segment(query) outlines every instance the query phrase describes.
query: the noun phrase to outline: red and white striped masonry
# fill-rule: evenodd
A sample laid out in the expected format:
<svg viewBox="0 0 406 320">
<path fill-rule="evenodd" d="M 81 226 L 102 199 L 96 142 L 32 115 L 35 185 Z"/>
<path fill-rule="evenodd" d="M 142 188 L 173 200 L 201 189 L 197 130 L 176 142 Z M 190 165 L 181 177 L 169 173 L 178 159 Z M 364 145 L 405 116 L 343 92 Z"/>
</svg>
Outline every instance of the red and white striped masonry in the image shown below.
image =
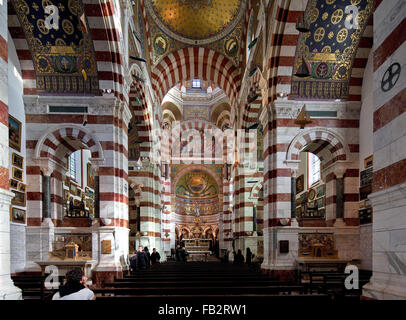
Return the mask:
<svg viewBox="0 0 406 320">
<path fill-rule="evenodd" d="M 11 1 L 8 1 L 8 28 L 15 46 L 20 63 L 22 75 L 24 91 L 24 95 L 31 95 L 37 93 L 36 86 L 36 79 L 34 66 L 29 46 L 25 36 L 23 28 L 21 26 Z"/>
<path fill-rule="evenodd" d="M 406 59 L 406 46 L 405 42 L 406 38 L 406 23 L 405 10 L 400 10 L 397 2 L 377 0 L 375 3 L 374 22 L 374 32 L 375 36 L 374 41 L 374 97 L 375 109 L 373 118 L 374 142 L 374 178 L 373 191 L 378 192 L 406 182 L 406 155 L 404 146 L 406 142 L 406 137 L 403 130 L 406 126 L 406 84 L 404 75 Z M 402 69 L 401 74 L 396 84 L 391 90 L 384 92 L 381 89 L 381 82 L 385 73 L 393 63 L 399 63 Z M 392 18 L 386 18 L 390 13 Z"/>
<path fill-rule="evenodd" d="M 9 190 L 9 155 L 8 148 L 9 144 L 8 129 L 8 95 L 7 91 L 8 85 L 8 77 L 7 73 L 8 67 L 8 39 L 7 25 L 5 24 L 0 26 L 0 68 L 1 72 L 0 83 L 2 89 L 0 92 L 0 145 L 2 152 L 0 166 L 0 188 Z M 1 15 L 7 16 L 7 8 L 5 3 L 0 6 Z M 2 249 L 0 253 L 5 253 Z"/>
<path fill-rule="evenodd" d="M 123 58 L 121 53 L 119 44 L 120 40 L 120 33 L 118 28 L 115 23 L 113 15 L 116 14 L 112 0 L 83 0 L 84 10 L 87 17 L 88 24 L 92 38 L 94 47 L 95 57 L 97 65 L 99 85 L 99 89 L 111 89 L 115 96 L 128 103 L 128 93 L 124 88 L 124 83 Z"/>
<path fill-rule="evenodd" d="M 152 82 L 152 87 L 161 101 L 162 101 L 167 92 L 178 83 L 196 78 L 213 82 L 223 90 L 229 98 L 231 106 L 235 105 L 238 92 L 240 88 L 241 77 L 239 71 L 229 59 L 210 49 L 199 47 L 190 47 L 181 49 L 166 56 L 157 66 L 153 67 L 151 74 Z"/>
<path fill-rule="evenodd" d="M 264 202 L 265 222 L 264 227 L 270 227 L 278 224 L 280 218 L 290 218 L 291 196 L 291 169 L 286 166 L 285 160 L 298 160 L 298 154 L 302 151 L 311 151 L 322 157 L 322 170 L 326 176 L 335 170 L 334 164 L 339 160 L 346 160 L 350 162 L 344 164 L 346 171 L 344 183 L 345 193 L 345 218 L 349 225 L 356 223 L 357 217 L 359 174 L 358 164 L 359 148 L 358 141 L 359 119 L 316 119 L 303 131 L 298 132 L 298 127 L 294 123 L 294 119 L 281 116 L 274 116 L 272 120 L 267 119 L 264 130 Z M 331 204 L 335 204 L 335 187 L 327 185 L 327 197 L 331 197 Z M 335 219 L 335 212 L 331 212 L 333 207 L 327 209 L 327 220 Z M 328 171 L 323 170 L 328 167 Z"/>
<path fill-rule="evenodd" d="M 148 108 L 145 97 L 145 88 L 143 84 L 138 81 L 134 81 L 131 87 L 130 92 L 130 106 L 133 111 L 135 116 L 135 120 L 138 124 L 136 126 L 139 138 L 142 143 L 140 145 L 140 157 L 146 157 L 150 156 L 151 147 L 152 139 L 151 135 L 152 125 L 152 117 Z M 140 103 L 138 104 L 137 97 Z"/>
<path fill-rule="evenodd" d="M 260 88 L 259 90 L 260 73 L 261 72 L 257 71 L 250 80 L 250 85 L 249 92 L 248 96 L 256 94 L 258 96 L 256 100 L 249 104 L 246 102 L 245 107 L 243 114 L 242 128 L 247 129 L 253 124 L 259 121 L 259 113 L 261 109 L 262 105 L 262 94 Z"/>
<path fill-rule="evenodd" d="M 126 126 L 123 121 L 112 116 L 99 116 L 88 115 L 88 123 L 86 127 L 82 126 L 83 117 L 75 115 L 56 115 L 26 114 L 26 121 L 27 136 L 32 140 L 26 140 L 27 154 L 27 225 L 38 226 L 41 222 L 42 203 L 41 198 L 41 168 L 33 162 L 34 158 L 40 157 L 55 161 L 62 165 L 66 164 L 63 159 L 81 148 L 91 149 L 92 157 L 105 158 L 105 162 L 99 168 L 100 185 L 101 217 L 113 219 L 113 225 L 128 227 L 128 202 L 127 195 L 120 186 L 127 184 L 128 178 L 128 152 L 125 146 Z M 58 187 L 58 183 L 51 181 L 51 192 L 55 203 L 60 204 L 62 197 L 62 190 Z M 62 172 L 57 168 L 52 174 L 52 178 L 62 181 Z M 61 211 L 53 210 L 51 219 L 62 220 Z M 109 125 L 112 129 L 107 129 Z M 43 130 L 48 127 L 48 131 Z"/>
</svg>

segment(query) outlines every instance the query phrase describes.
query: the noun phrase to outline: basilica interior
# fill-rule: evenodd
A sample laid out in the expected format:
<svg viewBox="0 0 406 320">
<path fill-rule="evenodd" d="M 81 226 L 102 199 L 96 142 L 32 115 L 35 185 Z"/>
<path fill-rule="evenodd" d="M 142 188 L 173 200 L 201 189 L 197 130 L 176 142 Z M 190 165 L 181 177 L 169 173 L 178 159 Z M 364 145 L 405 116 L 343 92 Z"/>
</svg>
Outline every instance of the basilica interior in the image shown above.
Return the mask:
<svg viewBox="0 0 406 320">
<path fill-rule="evenodd" d="M 406 299 L 406 121 L 405 32 L 406 5 L 404 1 L 357 0 L 0 0 L 0 199 L 0 299 L 24 299 L 24 288 L 19 285 L 19 277 L 49 273 L 50 266 L 57 267 L 61 275 L 73 266 L 81 267 L 95 288 L 125 276 L 129 269 L 129 258 L 139 246 L 158 249 L 162 264 L 170 264 L 177 244 L 186 246 L 190 260 L 232 264 L 238 249 L 245 255 L 249 248 L 262 276 L 297 282 L 297 275 L 311 270 L 341 270 L 350 264 L 369 276 L 359 291 L 362 299 Z"/>
</svg>

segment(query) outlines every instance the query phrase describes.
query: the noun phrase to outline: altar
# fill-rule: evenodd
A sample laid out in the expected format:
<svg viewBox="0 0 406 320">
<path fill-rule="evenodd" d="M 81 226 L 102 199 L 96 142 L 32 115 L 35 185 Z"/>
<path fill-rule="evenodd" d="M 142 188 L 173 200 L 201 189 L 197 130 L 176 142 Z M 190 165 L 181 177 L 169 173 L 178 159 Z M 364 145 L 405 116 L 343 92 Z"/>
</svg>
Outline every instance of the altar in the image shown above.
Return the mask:
<svg viewBox="0 0 406 320">
<path fill-rule="evenodd" d="M 185 247 L 189 255 L 191 261 L 203 261 L 207 262 L 207 258 L 211 253 L 210 249 L 209 251 L 210 245 L 210 241 L 212 240 L 196 238 L 194 239 L 184 239 Z"/>
</svg>

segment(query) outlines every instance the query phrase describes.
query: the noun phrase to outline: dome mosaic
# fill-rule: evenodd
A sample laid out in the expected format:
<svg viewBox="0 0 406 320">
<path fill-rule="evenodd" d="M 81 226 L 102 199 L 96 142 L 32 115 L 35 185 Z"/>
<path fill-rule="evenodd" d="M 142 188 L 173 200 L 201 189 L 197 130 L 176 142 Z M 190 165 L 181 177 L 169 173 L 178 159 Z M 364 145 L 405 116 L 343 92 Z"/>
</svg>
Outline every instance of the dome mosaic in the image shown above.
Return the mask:
<svg viewBox="0 0 406 320">
<path fill-rule="evenodd" d="M 246 4 L 245 1 L 235 0 L 153 0 L 145 3 L 155 22 L 161 29 L 165 33 L 176 40 L 191 44 L 202 44 L 221 39 L 232 31 L 240 20 L 244 12 Z"/>
</svg>

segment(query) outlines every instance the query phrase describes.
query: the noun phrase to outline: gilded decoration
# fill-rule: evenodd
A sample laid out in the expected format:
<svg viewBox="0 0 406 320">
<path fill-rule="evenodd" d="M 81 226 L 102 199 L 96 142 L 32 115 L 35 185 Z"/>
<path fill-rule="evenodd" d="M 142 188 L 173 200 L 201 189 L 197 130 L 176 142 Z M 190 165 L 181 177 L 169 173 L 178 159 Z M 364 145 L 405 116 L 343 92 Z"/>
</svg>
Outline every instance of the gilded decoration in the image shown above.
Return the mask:
<svg viewBox="0 0 406 320">
<path fill-rule="evenodd" d="M 198 169 L 193 169 L 183 175 L 178 181 L 175 190 L 175 211 L 181 214 L 192 215 L 197 217 L 215 214 L 220 210 L 219 201 L 219 187 L 216 181 L 210 174 Z"/>
<path fill-rule="evenodd" d="M 154 20 L 161 30 L 172 38 L 179 41 L 190 44 L 202 44 L 218 40 L 228 34 L 233 30 L 244 13 L 246 4 L 245 1 L 235 0 L 152 0 L 145 2 L 146 7 Z"/>
<path fill-rule="evenodd" d="M 165 56 L 182 48 L 187 47 L 191 44 L 194 45 L 198 44 L 218 52 L 230 59 L 236 67 L 239 65 L 241 42 L 243 32 L 244 20 L 240 21 L 222 37 L 215 37 L 201 43 L 203 41 L 193 41 L 190 43 L 183 41 L 177 37 L 167 33 L 148 15 L 148 22 L 150 26 L 152 54 L 152 61 L 153 65 L 157 65 Z"/>
<path fill-rule="evenodd" d="M 83 5 L 81 0 L 71 0 L 67 1 L 59 0 L 35 0 L 28 3 L 24 0 L 12 0 L 13 4 L 21 25 L 24 30 L 29 47 L 32 54 L 36 74 L 37 88 L 38 92 L 79 93 L 98 93 L 98 83 L 96 65 L 93 52 L 93 46 L 90 34 L 85 32 L 80 19 L 83 14 Z M 50 13 L 45 13 L 45 8 L 51 5 L 57 7 L 59 20 L 55 21 L 49 19 Z M 46 24 L 47 18 L 50 23 Z"/>
<path fill-rule="evenodd" d="M 345 7 L 350 4 L 350 1 L 314 0 L 310 0 L 307 7 L 305 18 L 309 24 L 310 32 L 300 34 L 297 48 L 294 71 L 294 75 L 301 64 L 303 56 L 308 66 L 310 73 L 308 77 L 304 78 L 300 78 L 293 76 L 291 97 L 323 99 L 347 99 L 349 94 L 349 82 L 351 74 L 352 65 L 361 38 L 373 8 L 373 0 L 352 0 L 351 4 L 356 6 L 358 10 L 358 15 L 356 19 L 358 23 L 358 28 L 346 28 L 345 21 L 354 22 L 352 14 L 345 14 Z"/>
</svg>

